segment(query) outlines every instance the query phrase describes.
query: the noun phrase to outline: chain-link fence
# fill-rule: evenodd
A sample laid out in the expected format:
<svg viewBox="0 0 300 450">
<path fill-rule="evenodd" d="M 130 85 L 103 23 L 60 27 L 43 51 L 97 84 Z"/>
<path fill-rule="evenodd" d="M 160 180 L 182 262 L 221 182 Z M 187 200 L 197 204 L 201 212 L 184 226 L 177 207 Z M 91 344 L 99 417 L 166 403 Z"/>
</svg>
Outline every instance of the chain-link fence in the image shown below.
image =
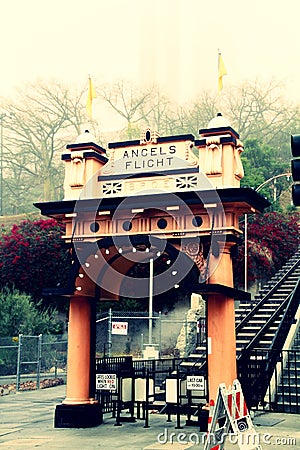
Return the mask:
<svg viewBox="0 0 300 450">
<path fill-rule="evenodd" d="M 147 347 L 154 349 L 153 358 L 168 356 L 173 357 L 185 357 L 194 350 L 197 344 L 201 343 L 205 337 L 205 318 L 189 317 L 187 313 L 182 314 L 181 318 L 172 318 L 160 313 L 153 313 L 150 318 L 147 312 L 110 311 L 98 315 L 96 326 L 96 356 L 99 358 L 108 356 L 127 355 L 144 358 Z M 16 389 L 20 389 L 22 383 L 34 379 L 35 386 L 40 388 L 40 383 L 43 379 L 66 378 L 67 364 L 67 337 L 59 335 L 42 335 L 36 336 L 20 335 L 16 337 L 0 337 L 0 386 L 11 383 L 16 383 Z"/>
<path fill-rule="evenodd" d="M 0 377 L 11 375 L 16 375 L 17 366 L 18 346 L 18 337 L 0 337 Z"/>
<path fill-rule="evenodd" d="M 18 337 L 0 337 L 0 385 L 16 384 L 16 389 L 20 389 L 23 383 L 33 382 L 38 389 L 42 379 L 53 379 L 59 377 L 65 379 L 67 362 L 67 340 L 65 336 L 57 335 L 46 335 L 32 336 L 20 334 Z"/>
<path fill-rule="evenodd" d="M 191 318 L 185 313 L 181 319 L 170 318 L 160 313 L 153 313 L 150 318 L 147 312 L 114 311 L 110 310 L 98 316 L 96 331 L 96 351 L 98 357 L 125 355 L 132 355 L 135 357 L 143 357 L 145 349 L 150 346 L 155 348 L 159 356 L 177 356 L 186 357 L 205 337 L 205 318 Z"/>
</svg>

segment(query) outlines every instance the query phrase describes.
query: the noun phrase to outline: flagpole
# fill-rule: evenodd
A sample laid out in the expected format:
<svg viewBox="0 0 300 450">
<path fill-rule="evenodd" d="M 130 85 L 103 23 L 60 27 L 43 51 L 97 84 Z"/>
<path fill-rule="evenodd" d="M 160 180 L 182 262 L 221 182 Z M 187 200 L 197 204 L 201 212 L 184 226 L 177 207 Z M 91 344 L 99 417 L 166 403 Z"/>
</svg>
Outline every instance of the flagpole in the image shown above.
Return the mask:
<svg viewBox="0 0 300 450">
<path fill-rule="evenodd" d="M 220 48 L 218 48 L 218 89 L 217 104 L 218 112 L 222 112 L 220 111 L 221 101 L 221 92 L 223 88 L 223 77 L 228 74 L 223 60 Z"/>
<path fill-rule="evenodd" d="M 217 113 L 221 112 L 221 97 L 219 87 L 219 64 L 220 52 L 220 48 L 218 48 L 217 53 L 217 68 L 218 78 L 217 95 Z"/>
<path fill-rule="evenodd" d="M 94 119 L 93 118 L 93 112 L 92 107 L 93 99 L 96 98 L 96 94 L 91 78 L 90 73 L 88 76 L 88 88 L 86 104 L 86 108 L 87 114 L 90 120 Z"/>
</svg>

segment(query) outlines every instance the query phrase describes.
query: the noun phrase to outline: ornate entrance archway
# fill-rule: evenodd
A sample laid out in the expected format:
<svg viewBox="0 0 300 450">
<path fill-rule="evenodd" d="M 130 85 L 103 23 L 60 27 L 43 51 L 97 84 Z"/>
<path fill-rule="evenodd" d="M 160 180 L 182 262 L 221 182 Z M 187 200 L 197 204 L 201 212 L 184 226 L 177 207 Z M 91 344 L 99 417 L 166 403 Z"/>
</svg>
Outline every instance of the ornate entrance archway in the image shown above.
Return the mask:
<svg viewBox="0 0 300 450">
<path fill-rule="evenodd" d="M 70 297 L 67 395 L 62 405 L 58 405 L 56 412 L 57 423 L 67 426 L 90 426 L 95 424 L 95 411 L 99 407 L 94 399 L 94 343 L 93 328 L 96 297 L 118 300 L 119 296 L 126 294 L 124 280 L 133 264 L 157 258 L 164 254 L 172 255 L 172 265 L 154 278 L 154 286 L 164 291 L 181 282 L 196 264 L 199 273 L 198 282 L 187 288 L 192 292 L 204 294 L 207 302 L 208 364 L 208 382 L 210 398 L 214 397 L 220 383 L 231 384 L 236 377 L 234 298 L 249 298 L 249 294 L 233 289 L 232 256 L 240 238 L 239 216 L 262 211 L 269 203 L 251 188 L 240 188 L 243 169 L 240 157 L 243 147 L 237 133 L 219 116 L 211 121 L 207 129 L 201 130 L 199 140 L 190 135 L 161 137 L 149 129 L 143 132 L 140 140 L 109 144 L 110 156 L 108 160 L 105 149 L 97 145 L 88 132 L 78 138 L 76 143 L 67 146 L 67 151 L 62 158 L 66 164 L 64 188 L 66 198 L 62 201 L 36 204 L 44 215 L 54 217 L 67 225 L 64 240 L 72 247 L 74 265 L 73 278 L 64 294 Z M 136 278 L 134 291 L 128 294 L 143 297 L 147 296 L 149 280 Z"/>
</svg>

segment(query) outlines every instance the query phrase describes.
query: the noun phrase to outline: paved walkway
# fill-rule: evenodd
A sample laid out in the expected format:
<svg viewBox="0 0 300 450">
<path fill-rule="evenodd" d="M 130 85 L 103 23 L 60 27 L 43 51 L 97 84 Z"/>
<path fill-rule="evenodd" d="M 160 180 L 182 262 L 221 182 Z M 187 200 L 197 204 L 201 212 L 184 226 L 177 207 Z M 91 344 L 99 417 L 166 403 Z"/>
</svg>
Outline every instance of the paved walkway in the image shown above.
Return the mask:
<svg viewBox="0 0 300 450">
<path fill-rule="evenodd" d="M 184 426 L 185 422 L 182 418 L 182 429 L 176 429 L 176 419 L 168 424 L 166 415 L 154 414 L 149 414 L 149 428 L 144 428 L 144 421 L 138 420 L 134 423 L 125 423 L 121 426 L 115 426 L 115 420 L 108 414 L 104 416 L 104 423 L 98 427 L 85 429 L 55 429 L 53 425 L 55 405 L 59 404 L 65 397 L 65 385 L 36 391 L 21 392 L 0 397 L 0 449 L 6 449 L 23 450 L 36 448 L 47 449 L 77 449 L 88 450 L 92 449 L 145 450 L 181 450 L 189 448 L 198 449 L 203 449 L 202 438 L 203 433 L 199 432 L 198 427 L 194 426 Z M 258 413 L 254 419 L 255 427 L 260 436 L 261 444 L 263 449 L 278 450 L 276 449 L 296 450 L 300 449 L 300 415 L 272 413 Z M 225 446 L 226 450 L 239 449 L 233 438 Z"/>
</svg>

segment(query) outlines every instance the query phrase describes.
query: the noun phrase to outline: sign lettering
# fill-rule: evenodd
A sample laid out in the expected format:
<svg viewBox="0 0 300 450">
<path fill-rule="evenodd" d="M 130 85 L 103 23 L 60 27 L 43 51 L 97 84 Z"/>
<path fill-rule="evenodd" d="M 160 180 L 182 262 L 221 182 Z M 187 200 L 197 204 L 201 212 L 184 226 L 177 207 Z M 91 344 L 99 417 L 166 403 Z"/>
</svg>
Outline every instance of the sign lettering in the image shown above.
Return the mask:
<svg viewBox="0 0 300 450">
<path fill-rule="evenodd" d="M 187 389 L 190 390 L 205 390 L 205 385 L 204 376 L 187 376 L 187 380 L 186 378 L 187 384 Z"/>
<path fill-rule="evenodd" d="M 157 145 L 147 144 L 139 146 L 118 148 L 112 148 L 113 158 L 113 162 L 104 167 L 102 173 L 103 175 L 120 174 L 144 172 L 158 172 L 185 168 L 189 166 L 188 153 L 193 144 L 191 141 L 179 141 L 175 143 L 161 143 Z"/>
<path fill-rule="evenodd" d="M 128 322 L 112 322 L 112 334 L 123 335 L 127 335 L 128 331 Z"/>
<path fill-rule="evenodd" d="M 115 391 L 117 388 L 117 375 L 115 374 L 96 374 L 96 389 L 99 390 L 104 390 Z"/>
</svg>

